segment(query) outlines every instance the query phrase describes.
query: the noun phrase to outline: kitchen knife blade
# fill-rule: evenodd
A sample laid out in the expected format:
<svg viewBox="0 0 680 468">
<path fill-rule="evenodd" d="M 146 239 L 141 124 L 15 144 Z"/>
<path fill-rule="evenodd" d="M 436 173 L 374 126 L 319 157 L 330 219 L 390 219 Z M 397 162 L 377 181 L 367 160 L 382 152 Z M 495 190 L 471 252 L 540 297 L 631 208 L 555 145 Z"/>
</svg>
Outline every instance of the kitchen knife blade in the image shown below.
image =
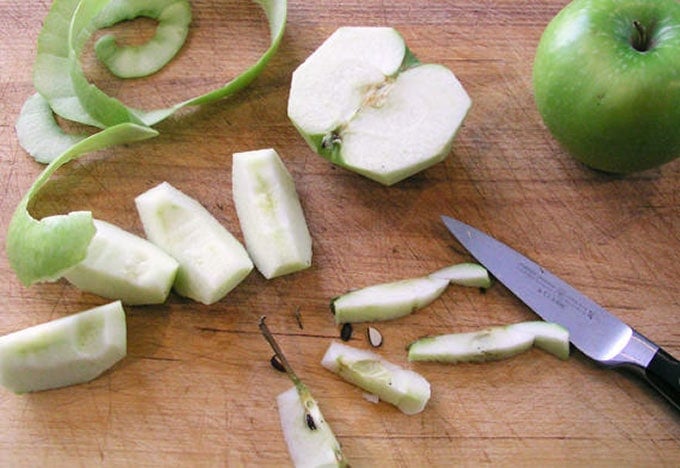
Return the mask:
<svg viewBox="0 0 680 468">
<path fill-rule="evenodd" d="M 447 216 L 442 216 L 442 220 L 453 235 L 491 274 L 544 320 L 557 323 L 568 329 L 571 343 L 584 354 L 603 365 L 610 367 L 624 366 L 636 370 L 677 408 L 680 409 L 680 362 L 660 347 L 639 333 L 558 277 L 505 244 L 466 224 Z"/>
</svg>

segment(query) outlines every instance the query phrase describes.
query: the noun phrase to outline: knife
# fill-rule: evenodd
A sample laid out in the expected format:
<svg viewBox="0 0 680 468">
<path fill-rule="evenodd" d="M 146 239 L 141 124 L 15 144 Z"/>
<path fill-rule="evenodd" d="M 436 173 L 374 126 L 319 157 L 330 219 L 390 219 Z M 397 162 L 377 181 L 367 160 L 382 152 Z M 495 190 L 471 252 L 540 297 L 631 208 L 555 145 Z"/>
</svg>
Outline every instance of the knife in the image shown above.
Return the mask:
<svg viewBox="0 0 680 468">
<path fill-rule="evenodd" d="M 570 342 L 586 356 L 607 367 L 623 367 L 635 370 L 676 407 L 680 410 L 680 362 L 659 346 L 636 331 L 564 281 L 508 246 L 471 226 L 447 216 L 442 216 L 443 222 L 454 236 L 491 274 L 545 321 L 558 323 L 568 329 Z"/>
</svg>

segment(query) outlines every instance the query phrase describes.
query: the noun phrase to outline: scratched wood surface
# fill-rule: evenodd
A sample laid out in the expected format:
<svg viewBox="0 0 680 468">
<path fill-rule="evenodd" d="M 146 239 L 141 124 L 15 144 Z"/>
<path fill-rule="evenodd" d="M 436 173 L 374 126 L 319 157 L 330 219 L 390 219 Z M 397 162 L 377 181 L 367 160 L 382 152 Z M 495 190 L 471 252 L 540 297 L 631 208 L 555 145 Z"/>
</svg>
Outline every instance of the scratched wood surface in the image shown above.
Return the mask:
<svg viewBox="0 0 680 468">
<path fill-rule="evenodd" d="M 231 99 L 185 113 L 159 125 L 160 136 L 150 141 L 95 153 L 63 168 L 41 194 L 34 210 L 41 215 L 84 209 L 141 235 L 133 197 L 165 180 L 201 201 L 230 230 L 241 237 L 231 197 L 231 153 L 274 146 L 294 176 L 314 241 L 313 268 L 268 282 L 255 272 L 225 299 L 210 307 L 172 296 L 164 306 L 127 307 L 128 356 L 104 376 L 87 384 L 20 397 L 0 388 L 0 466 L 284 466 L 289 463 L 273 398 L 291 384 L 269 366 L 270 351 L 257 330 L 257 319 L 264 314 L 301 378 L 310 386 L 354 466 L 539 465 L 676 465 L 680 457 L 680 414 L 635 377 L 599 368 L 577 352 L 564 363 L 536 349 L 504 362 L 450 366 L 435 364 L 410 365 L 431 381 L 433 396 L 424 413 L 407 417 L 388 405 L 368 402 L 358 390 L 324 370 L 318 363 L 328 344 L 340 335 L 327 306 L 330 298 L 351 288 L 418 275 L 469 258 L 439 223 L 439 214 L 450 214 L 482 228 L 535 258 L 674 354 L 680 355 L 680 162 L 625 178 L 598 174 L 574 162 L 549 136 L 534 106 L 531 85 L 532 56 L 544 26 L 566 1 L 305 1 L 291 0 L 286 34 L 278 54 L 254 85 Z M 311 152 L 286 118 L 286 102 L 291 71 L 340 25 L 390 25 L 398 28 L 421 61 L 443 63 L 456 72 L 475 104 L 446 161 L 389 189 L 332 166 Z M 249 65 L 267 46 L 267 26 L 260 9 L 250 1 L 194 1 L 194 22 L 188 41 L 178 58 L 165 70 L 151 78 L 121 83 L 85 57 L 89 76 L 106 91 L 140 107 L 159 107 L 216 87 Z M 0 3 L 0 240 L 2 244 L 14 206 L 42 169 L 19 148 L 13 126 L 23 101 L 33 92 L 31 73 L 37 35 L 50 3 L 7 0 Z M 497 284 L 488 292 L 452 287 L 429 307 L 403 319 L 378 325 L 385 338 L 380 354 L 406 366 L 404 344 L 424 334 L 461 331 L 534 318 L 507 290 Z M 24 288 L 12 273 L 3 250 L 0 259 L 1 334 L 107 302 L 101 298 L 79 292 L 64 281 Z M 368 349 L 364 326 L 356 326 L 350 345 Z M 144 37 L 150 26 L 140 22 L 128 26 Z"/>
</svg>

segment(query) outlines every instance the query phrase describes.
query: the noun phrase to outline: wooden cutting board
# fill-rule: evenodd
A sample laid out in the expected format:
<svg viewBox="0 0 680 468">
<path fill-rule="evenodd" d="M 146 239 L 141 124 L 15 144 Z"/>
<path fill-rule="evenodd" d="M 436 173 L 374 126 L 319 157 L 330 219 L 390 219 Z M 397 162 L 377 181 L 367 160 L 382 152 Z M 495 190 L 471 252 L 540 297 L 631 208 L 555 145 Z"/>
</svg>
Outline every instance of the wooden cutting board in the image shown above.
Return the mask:
<svg viewBox="0 0 680 468">
<path fill-rule="evenodd" d="M 0 466 L 284 466 L 289 463 L 273 398 L 291 386 L 288 380 L 269 366 L 270 350 L 257 331 L 257 319 L 264 314 L 296 370 L 312 390 L 354 466 L 549 465 L 677 465 L 680 455 L 680 414 L 638 379 L 623 373 L 601 369 L 577 352 L 564 363 L 537 349 L 503 362 L 449 366 L 437 364 L 410 365 L 431 381 L 433 396 L 424 413 L 408 417 L 386 404 L 369 403 L 358 390 L 323 369 L 318 363 L 329 343 L 340 335 L 328 308 L 330 298 L 349 289 L 423 274 L 470 258 L 439 222 L 439 214 L 450 214 L 487 231 L 533 257 L 674 354 L 680 356 L 680 161 L 630 177 L 609 177 L 580 166 L 559 148 L 540 120 L 532 98 L 531 75 L 533 55 L 542 30 L 566 1 L 318 1 L 290 1 L 286 35 L 278 53 L 254 85 L 229 100 L 184 113 L 158 126 L 159 138 L 92 154 L 58 171 L 34 207 L 39 215 L 89 209 L 97 216 L 141 235 L 133 197 L 165 180 L 201 201 L 230 230 L 241 237 L 231 197 L 231 153 L 274 146 L 294 176 L 314 241 L 314 264 L 307 271 L 268 281 L 255 272 L 221 302 L 207 307 L 174 296 L 163 306 L 127 308 L 128 356 L 111 371 L 87 384 L 20 397 L 0 388 Z M 285 116 L 290 73 L 340 25 L 390 25 L 398 28 L 421 61 L 443 63 L 455 72 L 473 99 L 473 107 L 446 161 L 389 189 L 333 166 L 311 152 Z M 267 25 L 259 8 L 250 1 L 193 1 L 194 24 L 185 48 L 170 67 L 152 78 L 120 83 L 87 59 L 88 75 L 106 91 L 140 107 L 160 107 L 217 87 L 251 64 L 267 46 Z M 42 168 L 20 149 L 13 126 L 22 103 L 34 91 L 31 75 L 38 33 L 49 6 L 46 2 L 2 1 L 1 8 L 0 238 L 3 243 L 13 209 Z M 499 284 L 487 292 L 453 287 L 429 307 L 403 319 L 376 325 L 385 337 L 381 355 L 407 367 L 404 345 L 421 335 L 469 330 L 536 317 Z M 64 281 L 25 288 L 16 278 L 3 251 L 0 257 L 1 334 L 7 333 L 107 302 L 101 298 L 79 292 Z M 368 349 L 364 326 L 356 326 L 350 345 Z"/>
</svg>

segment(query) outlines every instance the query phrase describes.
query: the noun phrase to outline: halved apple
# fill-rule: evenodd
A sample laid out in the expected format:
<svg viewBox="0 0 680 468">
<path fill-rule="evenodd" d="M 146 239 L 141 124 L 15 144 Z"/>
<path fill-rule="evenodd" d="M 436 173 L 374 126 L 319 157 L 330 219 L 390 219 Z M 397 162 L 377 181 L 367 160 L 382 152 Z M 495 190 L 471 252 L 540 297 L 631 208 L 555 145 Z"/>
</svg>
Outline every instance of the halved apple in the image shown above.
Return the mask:
<svg viewBox="0 0 680 468">
<path fill-rule="evenodd" d="M 420 63 L 408 49 L 403 38 L 395 29 L 386 27 L 341 27 L 333 34 L 304 62 L 293 73 L 288 104 L 288 116 L 313 150 L 333 163 L 387 185 L 391 185 L 441 161 L 449 154 L 451 144 L 471 105 L 471 100 L 461 84 L 452 72 L 442 65 Z"/>
</svg>

